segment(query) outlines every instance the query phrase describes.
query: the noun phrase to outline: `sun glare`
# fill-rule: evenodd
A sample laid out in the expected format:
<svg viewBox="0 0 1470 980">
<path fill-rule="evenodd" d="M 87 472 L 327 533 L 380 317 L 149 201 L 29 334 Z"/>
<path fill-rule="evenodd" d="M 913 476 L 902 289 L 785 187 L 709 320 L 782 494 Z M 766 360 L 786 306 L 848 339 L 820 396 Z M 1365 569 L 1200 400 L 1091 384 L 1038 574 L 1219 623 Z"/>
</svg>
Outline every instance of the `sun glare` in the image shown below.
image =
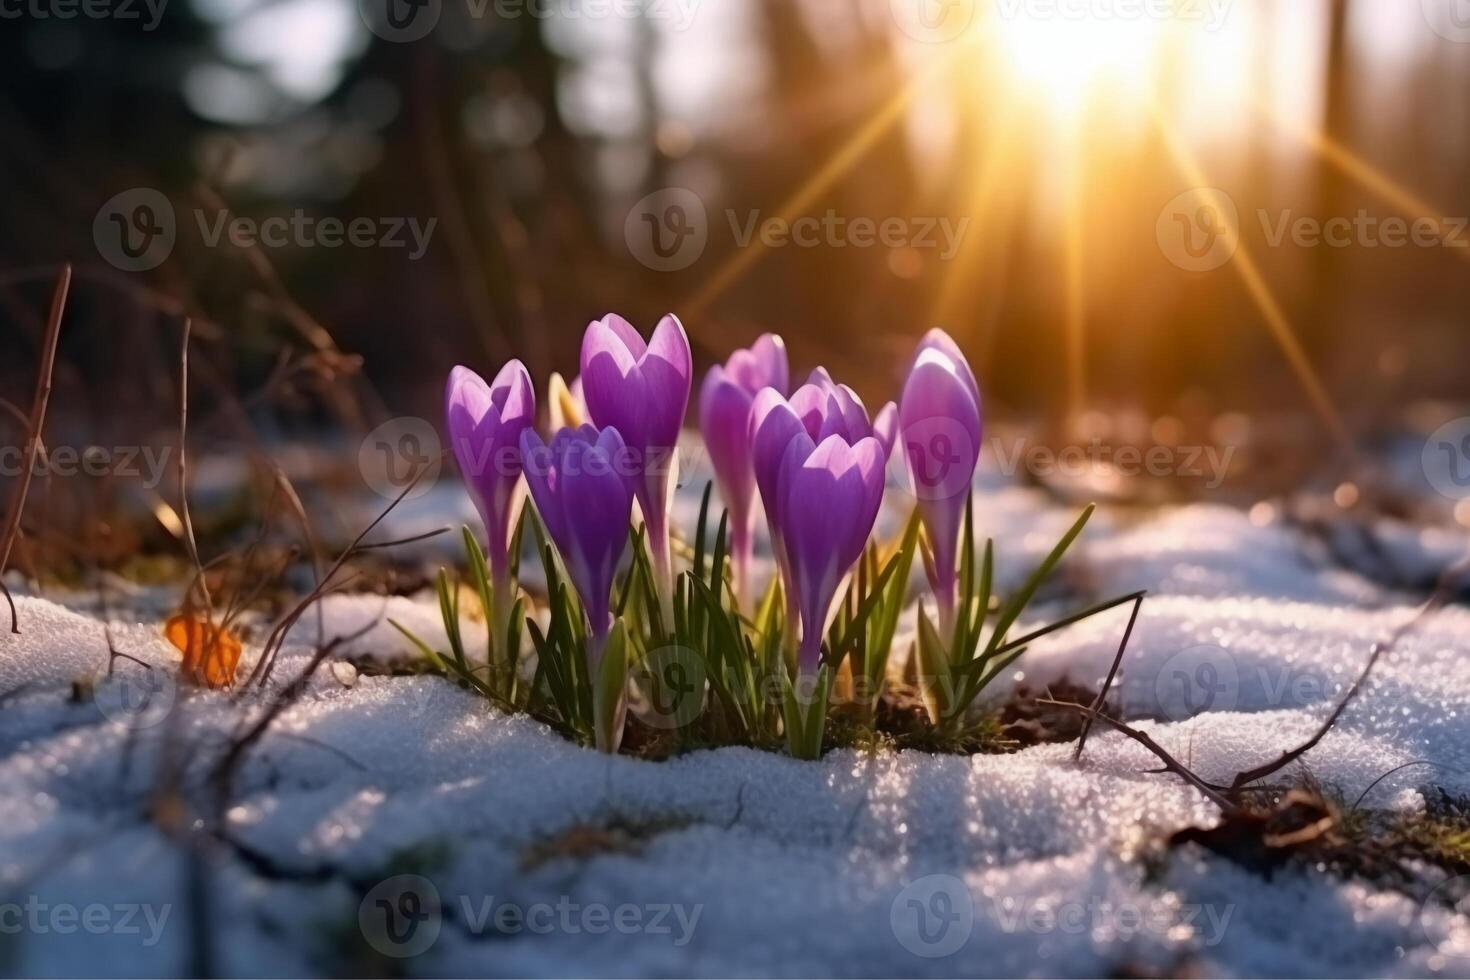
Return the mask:
<svg viewBox="0 0 1470 980">
<path fill-rule="evenodd" d="M 1163 34 L 1157 21 L 1146 19 L 1126 19 L 1095 16 L 1047 17 L 1019 13 L 996 20 L 995 39 L 1017 81 L 1041 96 L 1059 115 L 1072 116 L 1082 110 L 1090 99 L 1102 93 L 1135 100 L 1146 96 L 1153 77 Z"/>
</svg>

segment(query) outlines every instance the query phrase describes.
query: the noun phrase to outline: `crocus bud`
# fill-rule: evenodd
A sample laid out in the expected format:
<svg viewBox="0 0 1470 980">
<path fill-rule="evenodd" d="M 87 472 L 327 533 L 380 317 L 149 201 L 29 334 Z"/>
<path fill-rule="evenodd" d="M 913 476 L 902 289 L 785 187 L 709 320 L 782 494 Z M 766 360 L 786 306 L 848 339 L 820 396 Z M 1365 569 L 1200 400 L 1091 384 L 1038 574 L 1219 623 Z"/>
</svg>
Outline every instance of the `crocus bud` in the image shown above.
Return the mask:
<svg viewBox="0 0 1470 980">
<path fill-rule="evenodd" d="M 626 474 L 630 463 L 628 450 L 618 430 L 610 427 L 600 431 L 586 424 L 576 429 L 563 429 L 554 436 L 549 448 L 531 428 L 522 433 L 521 444 L 527 481 L 539 515 L 556 546 L 586 612 L 592 641 L 589 645 L 589 665 L 594 677 L 612 623 L 610 595 L 616 571 L 626 550 L 633 495 L 631 482 Z"/>
<path fill-rule="evenodd" d="M 885 462 L 889 455 L 896 430 L 896 408 L 889 402 L 879 414 L 878 425 L 870 425 L 862 400 L 851 388 L 834 382 L 824 368 L 816 368 L 808 382 L 791 395 L 790 401 L 768 388 L 758 393 L 751 410 L 751 438 L 753 466 L 771 536 L 774 556 L 784 584 L 788 630 L 794 630 L 800 615 L 784 543 L 780 501 L 775 488 L 786 450 L 797 434 L 805 434 L 815 446 L 831 435 L 838 435 L 851 447 L 867 437 L 874 439 Z"/>
<path fill-rule="evenodd" d="M 825 368 L 818 367 L 811 374 L 806 384 L 791 396 L 791 404 L 814 439 L 819 441 L 829 434 L 841 434 L 850 445 L 868 436 L 878 439 L 886 457 L 892 448 L 895 431 L 895 407 L 889 402 L 880 410 L 876 424 L 871 423 L 863 400 L 849 386 L 835 383 Z"/>
<path fill-rule="evenodd" d="M 899 417 L 908 469 L 933 560 L 925 564 L 936 599 L 942 634 L 948 637 L 954 628 L 959 538 L 980 450 L 982 431 L 979 388 L 970 367 L 949 335 L 935 328 L 928 333 L 917 350 L 901 398 Z"/>
<path fill-rule="evenodd" d="M 519 360 L 511 360 L 502 368 L 491 385 L 467 367 L 454 367 L 446 386 L 446 417 L 451 447 L 487 531 L 487 560 L 493 576 L 492 600 L 499 613 L 506 614 L 510 608 L 509 541 L 523 501 L 521 435 L 535 423 L 535 395 L 530 376 Z M 494 627 L 503 629 L 502 615 L 494 615 Z"/>
<path fill-rule="evenodd" d="M 765 388 L 784 395 L 788 374 L 784 344 L 780 338 L 767 333 L 750 348 L 735 351 L 723 366 L 713 366 L 705 377 L 700 398 L 700 428 L 729 518 L 730 547 L 738 596 L 745 601 L 748 567 L 750 562 L 754 496 L 756 491 L 751 414 L 756 396 Z"/>
<path fill-rule="evenodd" d="M 588 326 L 581 350 L 581 378 L 585 402 L 591 419 L 598 427 L 615 427 L 638 459 L 638 476 L 634 488 L 645 523 L 661 600 L 672 610 L 672 568 L 669 545 L 668 514 L 677 473 L 676 447 L 685 414 L 692 384 L 692 359 L 687 335 L 678 319 L 671 315 L 661 320 L 647 344 L 629 322 L 614 313 Z"/>
<path fill-rule="evenodd" d="M 862 553 L 877 517 L 883 496 L 885 459 L 880 442 L 869 436 L 850 446 L 841 435 L 829 435 L 818 445 L 804 430 L 790 441 L 780 464 L 775 492 L 780 503 L 777 513 L 790 572 L 789 586 L 795 595 L 802 629 L 798 663 L 802 674 L 814 674 L 819 666 L 821 641 L 838 587 Z"/>
</svg>

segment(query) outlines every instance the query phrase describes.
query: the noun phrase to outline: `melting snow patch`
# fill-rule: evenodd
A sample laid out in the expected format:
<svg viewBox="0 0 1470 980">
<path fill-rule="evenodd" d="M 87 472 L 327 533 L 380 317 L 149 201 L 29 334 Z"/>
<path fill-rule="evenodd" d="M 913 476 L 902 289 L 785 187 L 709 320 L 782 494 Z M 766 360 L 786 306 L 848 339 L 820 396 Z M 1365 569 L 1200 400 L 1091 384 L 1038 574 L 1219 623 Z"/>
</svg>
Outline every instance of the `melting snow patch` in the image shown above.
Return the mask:
<svg viewBox="0 0 1470 980">
<path fill-rule="evenodd" d="M 227 839 L 193 852 L 194 824 L 159 804 L 159 775 L 172 771 L 192 801 L 209 801 L 209 773 L 227 745 L 260 719 L 281 687 L 301 674 L 320 639 L 360 633 L 339 655 L 360 661 L 410 653 L 389 617 L 442 646 L 437 606 L 418 600 L 335 595 L 294 629 L 268 694 L 242 698 L 161 687 L 162 710 L 120 700 L 102 621 L 41 599 L 19 599 L 23 632 L 0 645 L 0 946 L 9 970 L 24 975 L 219 973 L 258 976 L 399 969 L 415 975 L 1097 975 L 1117 972 L 1393 976 L 1470 970 L 1470 922 L 1443 906 L 1304 869 L 1266 879 L 1188 849 L 1147 874 L 1138 855 L 1161 835 L 1218 819 L 1213 805 L 1156 767 L 1148 752 L 1113 732 L 1095 735 L 1080 766 L 1065 744 L 976 758 L 838 751 L 816 764 L 734 747 L 656 763 L 600 756 L 569 744 L 526 718 L 507 718 L 442 678 L 361 676 L 350 685 L 324 667 L 244 757 L 223 812 Z M 1189 506 L 1131 526 L 1103 516 L 1082 555 L 1102 595 L 1150 587 L 1118 691 L 1142 728 L 1206 778 L 1218 780 L 1270 759 L 1313 732 L 1360 670 L 1371 646 L 1411 614 L 1411 605 L 1353 576 L 1311 566 L 1285 529 L 1256 527 L 1234 510 Z M 1391 768 L 1425 758 L 1443 768 L 1403 770 L 1372 788 L 1370 806 L 1415 810 L 1425 783 L 1470 792 L 1470 612 L 1454 608 L 1425 623 L 1384 660 L 1365 694 L 1305 761 L 1315 777 L 1353 799 Z M 1127 614 L 1124 609 L 1040 641 L 1018 666 L 1033 683 L 1063 677 L 1094 684 L 1107 670 Z M 999 551 L 1016 575 L 1043 553 L 1071 516 L 1016 490 L 987 492 L 976 513 L 998 515 Z M 178 657 L 152 624 L 111 623 L 112 646 L 169 677 Z M 138 686 L 146 667 L 117 665 Z M 410 949 L 416 956 L 385 968 L 385 957 Z M 207 934 L 212 963 L 193 959 Z"/>
</svg>

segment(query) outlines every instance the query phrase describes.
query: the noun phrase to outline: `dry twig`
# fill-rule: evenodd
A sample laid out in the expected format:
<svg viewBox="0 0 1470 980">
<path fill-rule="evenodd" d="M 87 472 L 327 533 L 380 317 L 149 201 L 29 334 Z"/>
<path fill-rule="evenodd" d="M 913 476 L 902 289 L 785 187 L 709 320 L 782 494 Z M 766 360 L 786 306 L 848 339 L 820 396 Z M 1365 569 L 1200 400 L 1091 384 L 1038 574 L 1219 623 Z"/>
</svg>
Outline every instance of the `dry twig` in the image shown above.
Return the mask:
<svg viewBox="0 0 1470 980">
<path fill-rule="evenodd" d="M 68 263 L 63 268 L 54 291 L 47 324 L 34 399 L 29 417 L 25 461 L 9 505 L 3 537 L 0 541 L 0 585 L 10 606 L 12 634 L 20 633 L 15 606 L 3 579 L 15 540 L 19 532 L 22 514 L 41 441 L 41 437 L 51 390 L 55 358 L 61 323 L 67 300 L 73 269 Z"/>
</svg>

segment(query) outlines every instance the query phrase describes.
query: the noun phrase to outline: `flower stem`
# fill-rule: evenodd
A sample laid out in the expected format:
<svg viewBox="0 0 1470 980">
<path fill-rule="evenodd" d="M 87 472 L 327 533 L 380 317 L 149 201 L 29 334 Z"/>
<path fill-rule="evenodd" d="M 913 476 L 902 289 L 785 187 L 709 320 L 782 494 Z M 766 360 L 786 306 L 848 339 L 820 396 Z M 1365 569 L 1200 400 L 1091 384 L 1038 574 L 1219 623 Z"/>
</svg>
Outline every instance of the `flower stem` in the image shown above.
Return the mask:
<svg viewBox="0 0 1470 980">
<path fill-rule="evenodd" d="M 956 622 L 956 581 L 953 575 L 946 581 L 930 582 L 935 597 L 940 635 L 946 646 L 952 645 Z"/>
<path fill-rule="evenodd" d="M 639 496 L 639 503 L 643 516 L 646 533 L 645 539 L 649 550 L 655 590 L 659 598 L 661 612 L 666 623 L 671 629 L 673 621 L 673 571 L 668 526 L 668 508 L 670 504 L 667 480 L 666 476 L 652 478 Z"/>
<path fill-rule="evenodd" d="M 749 515 L 744 518 L 733 520 L 730 529 L 730 556 L 735 594 L 741 612 L 748 613 L 755 607 L 748 594 L 749 580 L 749 569 L 752 553 L 752 530 Z"/>
</svg>

